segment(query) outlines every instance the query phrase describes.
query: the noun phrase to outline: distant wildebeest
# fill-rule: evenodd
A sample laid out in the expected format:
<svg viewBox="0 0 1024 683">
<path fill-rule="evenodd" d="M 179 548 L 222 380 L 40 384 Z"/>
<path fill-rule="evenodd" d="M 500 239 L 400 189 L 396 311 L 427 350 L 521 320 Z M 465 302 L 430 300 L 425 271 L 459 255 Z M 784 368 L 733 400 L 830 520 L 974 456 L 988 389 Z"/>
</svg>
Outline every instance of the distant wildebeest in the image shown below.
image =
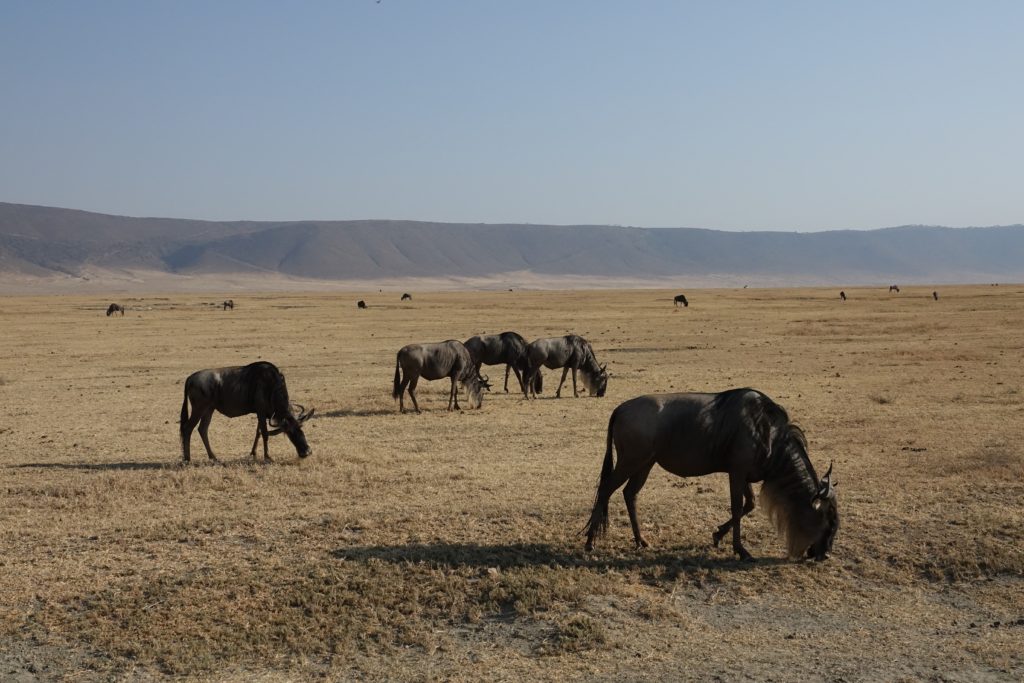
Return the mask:
<svg viewBox="0 0 1024 683">
<path fill-rule="evenodd" d="M 527 343 L 523 337 L 515 332 L 507 331 L 499 334 L 478 336 L 471 337 L 464 343 L 478 372 L 482 364 L 491 365 L 506 364 L 504 391 L 508 393 L 508 381 L 510 369 L 514 373 L 521 390 L 523 386 L 523 374 L 526 369 L 526 355 Z M 536 389 L 537 393 L 542 390 L 542 384 L 537 384 Z M 540 382 L 539 372 L 535 381 Z"/>
<path fill-rule="evenodd" d="M 845 291 L 841 291 L 839 295 L 842 301 L 846 301 L 847 299 L 847 295 L 846 297 Z"/>
<path fill-rule="evenodd" d="M 622 403 L 613 411 L 608 426 L 606 448 L 595 504 L 585 530 L 587 551 L 593 548 L 595 537 L 607 530 L 609 497 L 625 483 L 624 497 L 637 548 L 649 546 L 640 531 L 636 511 L 636 499 L 655 463 L 679 477 L 693 477 L 722 472 L 729 474 L 731 517 L 711 534 L 716 547 L 728 531 L 732 528 L 732 547 L 742 560 L 754 559 L 741 543 L 740 520 L 755 507 L 751 483 L 764 481 L 761 491 L 767 511 L 779 532 L 785 537 L 789 556 L 794 559 L 805 555 L 821 561 L 829 555 L 839 526 L 837 499 L 831 478 L 832 466 L 820 481 L 807 455 L 805 434 L 790 421 L 786 411 L 762 393 L 751 389 L 735 389 L 717 394 L 697 393 L 660 394 L 641 396 Z M 613 446 L 619 457 L 613 462 Z"/>
<path fill-rule="evenodd" d="M 364 300 L 360 300 L 358 301 L 357 302 L 357 307 L 360 309 L 366 309 L 367 305 Z"/>
<path fill-rule="evenodd" d="M 899 287 L 894 284 L 889 286 L 889 290 L 888 290 L 890 293 L 894 291 L 897 293 L 901 292 L 900 291 Z"/>
<path fill-rule="evenodd" d="M 407 388 L 416 412 L 420 412 L 415 392 L 419 379 L 435 380 L 447 377 L 451 380 L 448 410 L 461 410 L 458 403 L 458 383 L 465 387 L 471 408 L 479 408 L 482 402 L 482 391 L 490 388 L 486 377 L 480 376 L 467 348 L 458 340 L 448 340 L 440 343 L 412 344 L 403 347 L 397 352 L 392 396 L 400 402 L 400 412 L 404 413 L 404 394 Z"/>
<path fill-rule="evenodd" d="M 407 293 L 403 293 L 401 297 L 401 301 L 411 300 L 412 298 L 411 294 Z"/>
<path fill-rule="evenodd" d="M 119 312 L 123 317 L 125 313 L 125 308 L 120 305 L 115 303 L 111 303 L 106 310 L 106 316 L 110 316 L 114 314 Z"/>
<path fill-rule="evenodd" d="M 257 443 L 262 435 L 264 460 L 270 461 L 267 442 L 269 436 L 284 432 L 295 447 L 299 458 L 305 458 L 312 453 L 302 430 L 303 423 L 313 415 L 314 410 L 305 411 L 300 405 L 297 417 L 289 400 L 284 375 L 270 362 L 257 362 L 248 365 L 196 371 L 188 377 L 184 386 L 184 397 L 180 418 L 180 431 L 184 462 L 190 462 L 190 437 L 196 425 L 210 460 L 216 460 L 208 439 L 207 431 L 215 410 L 230 418 L 256 413 L 257 419 L 257 432 L 250 454 L 255 460 Z M 188 411 L 189 403 L 192 409 L 191 416 Z M 268 420 L 273 428 L 268 431 Z"/>
<path fill-rule="evenodd" d="M 233 300 L 229 299 L 230 300 L 225 300 L 222 304 L 223 310 L 227 310 L 229 309 L 233 310 L 234 306 Z"/>
<path fill-rule="evenodd" d="M 589 342 L 580 336 L 570 334 L 563 337 L 544 338 L 535 340 L 527 346 L 525 371 L 522 379 L 524 398 L 529 398 L 529 393 L 536 394 L 542 385 L 537 380 L 542 367 L 553 369 L 563 368 L 563 373 L 555 396 L 560 399 L 560 391 L 570 370 L 572 374 L 574 397 L 578 397 L 577 380 L 577 369 L 582 372 L 584 384 L 588 392 L 599 397 L 604 396 L 607 388 L 608 376 L 605 366 L 599 365 Z"/>
<path fill-rule="evenodd" d="M 934 300 L 937 301 L 939 297 L 938 296 L 937 291 L 933 291 L 932 294 Z"/>
<path fill-rule="evenodd" d="M 688 307 L 688 303 L 687 299 L 684 294 L 679 294 L 674 297 L 674 305 L 678 307 L 680 305 L 685 306 L 683 307 Z"/>
</svg>

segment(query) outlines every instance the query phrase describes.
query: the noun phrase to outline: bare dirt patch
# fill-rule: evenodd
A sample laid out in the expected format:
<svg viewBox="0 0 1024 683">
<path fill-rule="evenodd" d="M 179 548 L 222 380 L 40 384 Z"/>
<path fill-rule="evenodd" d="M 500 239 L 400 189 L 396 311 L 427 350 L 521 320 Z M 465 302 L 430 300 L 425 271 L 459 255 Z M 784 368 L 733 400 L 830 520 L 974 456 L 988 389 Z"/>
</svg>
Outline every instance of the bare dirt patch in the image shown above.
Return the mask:
<svg viewBox="0 0 1024 683">
<path fill-rule="evenodd" d="M 124 318 L 103 316 L 107 297 L 20 297 L 0 299 L 0 402 L 6 410 L 0 425 L 0 679 L 151 680 L 170 676 L 210 680 L 268 680 L 312 678 L 498 680 L 531 679 L 1019 680 L 1024 670 L 1024 405 L 1021 400 L 1024 293 L 1008 287 L 947 287 L 940 302 L 864 289 L 842 305 L 831 290 L 689 290 L 690 308 L 676 310 L 667 291 L 515 292 L 413 292 L 415 305 L 401 304 L 393 293 L 245 294 L 233 289 L 234 312 L 207 305 L 225 293 L 136 296 Z M 784 562 L 779 539 L 759 512 L 743 527 L 749 549 L 761 559 L 751 566 L 712 546 L 710 532 L 729 515 L 725 477 L 685 481 L 655 470 L 639 501 L 640 519 L 653 548 L 634 552 L 621 496 L 613 497 L 611 530 L 594 553 L 583 553 L 581 537 L 600 467 L 608 414 L 623 399 L 652 391 L 719 390 L 751 385 L 774 397 L 806 429 L 818 468 L 834 460 L 843 520 L 832 561 L 816 564 Z M 552 400 L 557 374 L 548 373 L 542 401 L 492 391 L 479 411 L 445 413 L 445 383 L 420 384 L 422 415 L 399 415 L 389 395 L 396 350 L 404 344 L 507 330 L 532 338 L 575 332 L 588 337 L 612 374 L 607 397 Z M 184 378 L 195 369 L 270 359 L 284 370 L 294 399 L 319 411 L 306 430 L 315 456 L 300 463 L 284 438 L 271 440 L 272 466 L 247 462 L 255 420 L 215 418 L 209 434 L 225 465 L 178 467 L 177 425 Z"/>
</svg>

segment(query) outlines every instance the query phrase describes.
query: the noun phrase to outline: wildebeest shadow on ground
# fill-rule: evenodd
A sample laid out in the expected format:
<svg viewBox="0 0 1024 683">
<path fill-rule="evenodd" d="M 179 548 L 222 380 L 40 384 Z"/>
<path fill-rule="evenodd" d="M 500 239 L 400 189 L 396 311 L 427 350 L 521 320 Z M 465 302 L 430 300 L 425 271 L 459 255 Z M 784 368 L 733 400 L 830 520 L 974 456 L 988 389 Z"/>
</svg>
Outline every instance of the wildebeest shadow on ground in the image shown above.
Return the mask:
<svg viewBox="0 0 1024 683">
<path fill-rule="evenodd" d="M 389 409 L 341 409 L 322 412 L 318 412 L 314 418 L 331 418 L 354 417 L 380 416 L 385 415 L 398 414 L 397 408 Z"/>
<path fill-rule="evenodd" d="M 32 468 L 45 469 L 95 471 L 127 471 L 148 470 L 175 469 L 179 467 L 180 463 L 142 462 L 80 463 L 24 463 L 6 466 L 6 469 L 28 469 Z"/>
<path fill-rule="evenodd" d="M 248 467 L 268 465 L 290 465 L 296 462 L 294 458 L 264 463 L 261 459 L 254 461 L 250 456 L 229 460 L 219 459 L 213 462 L 204 456 L 202 459 L 194 459 L 189 463 L 182 463 L 180 459 L 166 462 L 150 462 L 139 461 L 95 463 L 91 462 L 61 462 L 39 463 L 23 463 L 4 466 L 4 469 L 44 469 L 90 471 L 133 471 L 178 470 L 188 468 L 213 467 Z"/>
<path fill-rule="evenodd" d="M 373 559 L 391 563 L 422 562 L 437 565 L 505 569 L 548 566 L 554 568 L 587 568 L 601 570 L 622 570 L 652 568 L 656 567 L 677 570 L 676 574 L 689 569 L 713 567 L 726 570 L 742 570 L 790 563 L 786 559 L 771 557 L 760 558 L 755 562 L 742 562 L 731 553 L 716 551 L 703 552 L 696 548 L 654 549 L 618 554 L 600 551 L 586 552 L 581 548 L 577 550 L 567 547 L 540 543 L 532 544 L 516 543 L 508 545 L 440 542 L 431 544 L 411 544 L 391 546 L 355 546 L 336 549 L 330 553 L 334 558 L 350 561 L 365 561 Z"/>
</svg>

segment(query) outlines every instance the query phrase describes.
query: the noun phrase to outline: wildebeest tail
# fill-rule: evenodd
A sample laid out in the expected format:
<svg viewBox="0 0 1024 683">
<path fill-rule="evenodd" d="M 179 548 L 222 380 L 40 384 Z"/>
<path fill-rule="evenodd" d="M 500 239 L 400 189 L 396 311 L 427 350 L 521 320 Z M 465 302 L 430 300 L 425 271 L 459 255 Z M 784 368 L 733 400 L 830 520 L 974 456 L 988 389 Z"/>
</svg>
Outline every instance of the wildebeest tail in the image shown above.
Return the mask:
<svg viewBox="0 0 1024 683">
<path fill-rule="evenodd" d="M 606 441 L 606 450 L 599 479 L 595 501 L 589 521 L 582 532 L 590 537 L 597 535 L 603 535 L 607 529 L 608 523 L 608 496 L 602 497 L 602 491 L 614 472 L 613 449 L 613 428 L 616 415 L 614 410 L 609 420 Z"/>
<path fill-rule="evenodd" d="M 400 355 L 396 354 L 396 365 L 394 377 L 392 397 L 396 400 L 400 397 L 401 393 L 400 357 Z"/>
<path fill-rule="evenodd" d="M 533 381 L 533 388 L 534 392 L 538 394 L 542 393 L 543 389 L 543 377 L 539 367 L 534 376 Z"/>
<path fill-rule="evenodd" d="M 182 440 L 185 438 L 187 429 L 186 425 L 187 425 L 189 419 L 188 408 L 188 382 L 185 382 L 184 395 L 180 416 L 180 432 Z"/>
</svg>

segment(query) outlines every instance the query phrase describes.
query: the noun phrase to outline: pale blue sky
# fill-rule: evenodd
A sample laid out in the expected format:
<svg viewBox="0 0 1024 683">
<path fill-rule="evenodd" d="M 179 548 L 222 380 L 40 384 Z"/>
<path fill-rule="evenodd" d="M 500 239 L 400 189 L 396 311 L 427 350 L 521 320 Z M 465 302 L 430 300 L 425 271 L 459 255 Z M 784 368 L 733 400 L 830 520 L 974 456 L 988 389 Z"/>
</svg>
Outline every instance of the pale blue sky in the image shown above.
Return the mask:
<svg viewBox="0 0 1024 683">
<path fill-rule="evenodd" d="M 313 2 L 48 2 L 0 0 L 0 201 L 61 206 L 113 213 L 216 219 L 393 219 L 807 230 L 880 227 L 911 223 L 961 226 L 1024 223 L 1024 2 L 532 2 L 388 0 Z"/>
</svg>

